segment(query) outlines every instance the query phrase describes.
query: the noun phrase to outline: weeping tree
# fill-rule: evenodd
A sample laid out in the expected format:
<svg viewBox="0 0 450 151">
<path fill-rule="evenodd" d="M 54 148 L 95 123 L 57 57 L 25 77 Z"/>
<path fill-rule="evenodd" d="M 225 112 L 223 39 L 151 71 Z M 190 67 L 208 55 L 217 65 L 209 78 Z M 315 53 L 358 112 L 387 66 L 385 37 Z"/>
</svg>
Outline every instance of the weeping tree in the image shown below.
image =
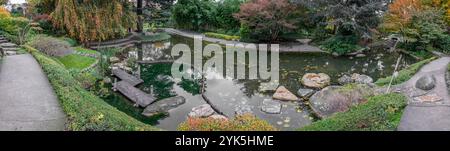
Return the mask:
<svg viewBox="0 0 450 151">
<path fill-rule="evenodd" d="M 101 41 L 118 37 L 119 36 L 123 36 L 127 34 L 129 29 L 135 29 L 137 25 L 136 21 L 137 17 L 132 8 L 132 4 L 130 4 L 128 0 L 98 0 L 94 1 L 90 0 L 53 0 L 55 5 L 54 11 L 50 14 L 54 27 L 65 29 L 69 36 L 77 39 L 82 42 L 97 41 Z"/>
</svg>

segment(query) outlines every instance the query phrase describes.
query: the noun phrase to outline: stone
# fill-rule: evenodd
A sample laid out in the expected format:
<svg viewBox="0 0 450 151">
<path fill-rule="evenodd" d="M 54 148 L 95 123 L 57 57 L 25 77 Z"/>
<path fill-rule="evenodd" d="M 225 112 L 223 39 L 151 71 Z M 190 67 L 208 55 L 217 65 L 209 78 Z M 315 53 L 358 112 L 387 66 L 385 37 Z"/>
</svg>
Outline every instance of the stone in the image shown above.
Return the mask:
<svg viewBox="0 0 450 151">
<path fill-rule="evenodd" d="M 6 51 L 5 54 L 9 56 L 14 55 L 18 54 L 17 53 L 16 51 Z"/>
<path fill-rule="evenodd" d="M 113 82 L 112 81 L 110 77 L 105 77 L 104 79 L 103 77 L 103 81 L 105 84 L 109 84 Z"/>
<path fill-rule="evenodd" d="M 431 90 L 435 87 L 436 83 L 436 78 L 432 75 L 425 75 L 423 76 L 417 81 L 415 87 L 416 85 L 416 88 L 423 90 L 427 90 L 425 91 Z"/>
<path fill-rule="evenodd" d="M 357 58 L 362 58 L 367 56 L 364 54 L 358 54 L 354 56 Z"/>
<path fill-rule="evenodd" d="M 226 117 L 222 115 L 218 114 L 213 114 L 215 115 L 211 115 L 210 118 L 215 119 L 228 121 L 229 119 Z"/>
<path fill-rule="evenodd" d="M 417 97 L 414 98 L 414 101 L 424 103 L 430 103 L 437 102 L 442 100 L 444 99 L 436 94 L 428 94 L 430 95 L 425 95 Z"/>
<path fill-rule="evenodd" d="M 214 114 L 215 112 L 212 107 L 208 104 L 204 104 L 193 108 L 191 111 L 188 115 L 189 117 L 194 118 L 205 118 L 210 116 Z"/>
<path fill-rule="evenodd" d="M 110 63 L 114 63 L 112 64 L 116 63 L 119 63 L 120 61 L 121 60 L 117 57 L 110 57 L 109 59 Z"/>
<path fill-rule="evenodd" d="M 266 113 L 271 114 L 279 114 L 281 113 L 281 109 L 282 107 L 280 102 L 274 100 L 268 99 L 264 99 L 261 107 L 261 110 Z"/>
<path fill-rule="evenodd" d="M 238 105 L 235 110 L 235 114 L 237 115 L 252 114 L 253 114 L 253 112 L 251 106 L 247 105 Z"/>
<path fill-rule="evenodd" d="M 7 48 L 17 47 L 17 45 L 13 43 L 2 43 L 1 45 L 0 43 L 0 47 Z"/>
<path fill-rule="evenodd" d="M 347 85 L 345 84 L 353 83 L 352 77 L 351 77 L 347 75 L 344 75 L 338 79 L 338 83 L 342 85 Z"/>
<path fill-rule="evenodd" d="M 315 92 L 315 90 L 311 89 L 299 89 L 297 92 L 298 96 L 302 97 L 303 98 L 308 98 L 312 96 Z"/>
<path fill-rule="evenodd" d="M 327 74 L 321 73 L 318 74 L 314 73 L 307 73 L 302 77 L 301 82 L 304 86 L 312 88 L 323 88 L 329 86 L 331 82 L 331 78 Z"/>
<path fill-rule="evenodd" d="M 330 116 L 338 112 L 344 112 L 348 110 L 351 106 L 357 105 L 361 103 L 366 102 L 366 98 L 372 96 L 376 94 L 374 89 L 364 84 L 358 84 L 356 85 L 352 85 L 351 87 L 347 86 L 346 87 L 340 86 L 331 86 L 327 87 L 316 93 L 310 98 L 310 103 L 311 109 L 315 112 L 317 116 L 321 118 L 325 118 Z"/>
<path fill-rule="evenodd" d="M 298 39 L 296 40 L 304 45 L 307 45 L 311 43 L 312 41 L 312 39 Z"/>
<path fill-rule="evenodd" d="M 333 51 L 332 56 L 337 57 L 341 56 L 337 53 L 335 52 L 334 52 Z"/>
<path fill-rule="evenodd" d="M 284 101 L 297 101 L 300 99 L 297 96 L 292 93 L 287 89 L 283 86 L 280 86 L 276 91 L 274 95 L 273 94 L 273 99 Z"/>
<path fill-rule="evenodd" d="M 351 78 L 354 83 L 363 84 L 369 84 L 373 83 L 373 79 L 370 76 L 358 74 L 356 73 L 354 73 Z"/>
<path fill-rule="evenodd" d="M 184 97 L 180 96 L 175 96 L 177 97 L 173 97 L 161 100 L 154 103 L 146 107 L 142 113 L 143 116 L 150 117 L 159 114 L 167 114 L 168 111 L 177 107 L 185 103 L 186 101 Z"/>
</svg>

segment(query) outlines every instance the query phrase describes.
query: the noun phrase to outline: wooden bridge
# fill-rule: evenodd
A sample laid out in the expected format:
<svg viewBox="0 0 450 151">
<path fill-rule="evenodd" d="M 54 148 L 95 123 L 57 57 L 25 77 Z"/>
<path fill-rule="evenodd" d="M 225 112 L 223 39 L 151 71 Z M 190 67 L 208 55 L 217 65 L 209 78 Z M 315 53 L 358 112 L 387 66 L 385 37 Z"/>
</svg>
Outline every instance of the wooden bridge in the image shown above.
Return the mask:
<svg viewBox="0 0 450 151">
<path fill-rule="evenodd" d="M 146 93 L 143 91 L 135 87 L 136 86 L 144 82 L 143 80 L 132 75 L 131 75 L 124 71 L 120 69 L 113 69 L 112 71 L 113 75 L 114 75 L 122 80 L 122 81 L 114 83 L 114 87 L 113 88 L 116 92 L 116 90 L 120 92 L 138 106 L 142 107 L 146 107 L 152 103 L 156 100 L 151 94 Z"/>
</svg>

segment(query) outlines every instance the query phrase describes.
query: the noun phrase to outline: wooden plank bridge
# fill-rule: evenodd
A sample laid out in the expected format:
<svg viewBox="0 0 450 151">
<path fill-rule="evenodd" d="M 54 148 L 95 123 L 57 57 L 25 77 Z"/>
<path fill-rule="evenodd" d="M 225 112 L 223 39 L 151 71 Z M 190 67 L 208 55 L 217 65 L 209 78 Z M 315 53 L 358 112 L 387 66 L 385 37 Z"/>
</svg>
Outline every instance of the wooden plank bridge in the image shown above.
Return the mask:
<svg viewBox="0 0 450 151">
<path fill-rule="evenodd" d="M 113 90 L 118 91 L 121 93 L 138 106 L 142 107 L 146 107 L 154 102 L 156 99 L 153 95 L 146 93 L 143 91 L 135 87 L 136 86 L 144 82 L 143 81 L 143 80 L 132 75 L 131 75 L 124 71 L 120 69 L 113 69 L 112 71 L 113 75 L 114 75 L 122 80 L 123 81 L 117 82 L 115 82 L 114 85 Z"/>
</svg>

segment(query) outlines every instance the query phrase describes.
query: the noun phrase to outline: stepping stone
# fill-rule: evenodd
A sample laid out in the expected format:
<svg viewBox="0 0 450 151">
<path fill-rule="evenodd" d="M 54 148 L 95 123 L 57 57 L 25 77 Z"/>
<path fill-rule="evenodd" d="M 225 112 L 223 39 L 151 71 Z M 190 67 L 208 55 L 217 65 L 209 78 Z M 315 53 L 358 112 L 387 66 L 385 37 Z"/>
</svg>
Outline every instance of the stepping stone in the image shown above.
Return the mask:
<svg viewBox="0 0 450 151">
<path fill-rule="evenodd" d="M 209 104 L 204 104 L 197 107 L 194 107 L 188 115 L 189 117 L 194 118 L 205 118 L 210 116 L 214 114 L 215 112 Z"/>
<path fill-rule="evenodd" d="M 13 43 L 2 43 L 1 45 L 0 43 L 0 47 L 7 48 L 17 47 L 17 45 Z"/>
<path fill-rule="evenodd" d="M 18 48 L 3 48 L 3 51 L 18 51 Z"/>
<path fill-rule="evenodd" d="M 292 93 L 287 89 L 283 86 L 280 86 L 276 91 L 274 95 L 273 94 L 273 99 L 284 101 L 297 101 L 300 99 L 297 96 Z"/>
<path fill-rule="evenodd" d="M 299 89 L 297 92 L 298 95 L 303 98 L 308 98 L 312 96 L 315 92 L 315 90 L 311 89 Z"/>
<path fill-rule="evenodd" d="M 6 51 L 5 53 L 7 56 L 16 55 L 18 53 L 15 51 Z"/>
<path fill-rule="evenodd" d="M 264 99 L 263 104 L 262 102 L 261 110 L 266 113 L 271 114 L 280 114 L 281 112 L 281 110 L 282 106 L 280 102 L 269 99 Z"/>
<path fill-rule="evenodd" d="M 8 41 L 9 40 L 0 39 L 0 44 L 3 43 L 7 43 Z"/>
<path fill-rule="evenodd" d="M 143 116 L 150 117 L 159 114 L 164 113 L 162 114 L 167 114 L 168 111 L 172 109 L 176 108 L 186 102 L 186 100 L 184 97 L 180 96 L 175 96 L 177 97 L 173 97 L 161 100 L 146 107 L 142 113 Z"/>
<path fill-rule="evenodd" d="M 437 102 L 442 100 L 444 99 L 436 94 L 428 94 L 430 95 L 425 95 L 417 97 L 414 98 L 414 101 L 422 103 L 432 103 Z"/>
</svg>

